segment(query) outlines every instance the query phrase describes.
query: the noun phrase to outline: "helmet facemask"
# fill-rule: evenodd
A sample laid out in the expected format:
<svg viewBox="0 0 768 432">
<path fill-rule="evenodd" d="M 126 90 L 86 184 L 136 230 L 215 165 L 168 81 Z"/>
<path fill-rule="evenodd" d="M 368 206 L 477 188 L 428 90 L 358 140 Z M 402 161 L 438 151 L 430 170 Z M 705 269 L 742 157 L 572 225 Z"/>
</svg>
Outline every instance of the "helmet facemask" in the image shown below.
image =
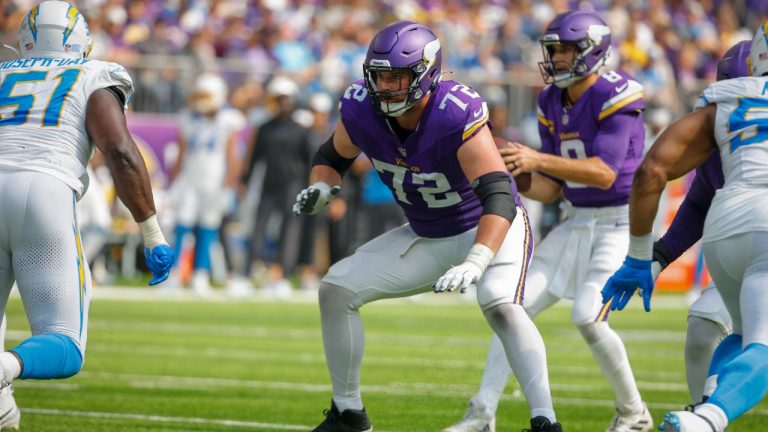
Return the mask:
<svg viewBox="0 0 768 432">
<path fill-rule="evenodd" d="M 391 117 L 396 117 L 403 114 L 415 105 L 426 95 L 421 88 L 420 84 L 430 70 L 424 62 L 419 62 L 408 67 L 390 67 L 388 61 L 374 59 L 363 66 L 366 86 L 373 103 L 384 114 Z M 390 79 L 400 81 L 400 87 L 395 90 L 391 89 L 379 90 L 377 83 L 380 73 L 390 73 L 396 75 Z M 408 84 L 402 86 L 407 79 Z M 430 90 L 434 87 L 434 82 Z"/>
<path fill-rule="evenodd" d="M 560 41 L 558 40 L 550 41 L 542 39 L 541 43 L 544 59 L 544 61 L 538 63 L 540 71 L 544 80 L 545 84 L 553 84 L 560 88 L 565 88 L 583 79 L 589 75 L 595 72 L 604 65 L 610 52 L 610 47 L 604 52 L 595 50 L 596 46 L 592 45 L 587 38 L 579 41 Z M 552 60 L 555 46 L 560 44 L 573 46 L 575 54 L 571 63 L 564 61 L 560 61 L 556 62 Z M 598 57 L 598 61 L 595 62 L 591 68 L 587 65 L 589 56 Z M 558 73 L 558 65 L 568 65 L 568 69 Z"/>
</svg>

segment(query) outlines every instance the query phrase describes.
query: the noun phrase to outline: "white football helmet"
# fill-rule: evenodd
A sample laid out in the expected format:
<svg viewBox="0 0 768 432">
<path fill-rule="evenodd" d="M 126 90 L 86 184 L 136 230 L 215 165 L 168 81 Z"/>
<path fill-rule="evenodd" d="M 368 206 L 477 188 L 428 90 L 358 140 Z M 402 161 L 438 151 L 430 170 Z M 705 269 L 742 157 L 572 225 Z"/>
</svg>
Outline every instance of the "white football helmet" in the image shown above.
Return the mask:
<svg viewBox="0 0 768 432">
<path fill-rule="evenodd" d="M 194 86 L 194 90 L 191 96 L 191 105 L 194 110 L 201 113 L 212 113 L 221 109 L 226 104 L 228 93 L 228 88 L 226 83 L 218 74 L 212 73 L 204 73 L 195 80 Z"/>
<path fill-rule="evenodd" d="M 759 77 L 768 74 L 768 20 L 756 30 L 751 45 L 749 60 L 752 76 Z"/>
<path fill-rule="evenodd" d="M 85 19 L 74 6 L 64 1 L 44 1 L 29 12 L 21 23 L 18 34 L 20 54 L 24 57 L 63 57 L 86 58 L 91 50 L 93 41 Z"/>
</svg>

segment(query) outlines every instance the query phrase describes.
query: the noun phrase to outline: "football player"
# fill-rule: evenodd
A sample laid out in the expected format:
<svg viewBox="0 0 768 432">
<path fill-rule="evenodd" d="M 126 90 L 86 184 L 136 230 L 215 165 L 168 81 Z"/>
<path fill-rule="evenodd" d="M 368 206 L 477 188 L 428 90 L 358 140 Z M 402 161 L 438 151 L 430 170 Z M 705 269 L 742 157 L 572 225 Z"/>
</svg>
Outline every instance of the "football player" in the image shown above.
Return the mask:
<svg viewBox="0 0 768 432">
<path fill-rule="evenodd" d="M 333 387 L 333 400 L 324 420 L 314 432 L 372 431 L 360 394 L 360 371 L 365 337 L 358 309 L 365 304 L 379 299 L 409 296 L 431 290 L 438 292 L 476 288 L 477 300 L 488 322 L 499 337 L 531 407 L 531 432 L 561 431 L 551 402 L 544 346 L 538 330 L 522 308 L 526 269 L 533 246 L 528 220 L 490 132 L 487 104 L 477 92 L 461 83 L 441 79 L 441 46 L 431 29 L 417 23 L 402 21 L 386 26 L 371 41 L 364 64 L 364 79 L 352 84 L 340 98 L 340 119 L 331 138 L 317 151 L 310 176 L 310 186 L 299 193 L 293 210 L 297 214 L 313 214 L 323 210 L 340 188 L 343 174 L 363 151 L 406 214 L 409 224 L 393 229 L 358 248 L 355 253 L 332 266 L 322 280 L 319 297 L 325 353 Z"/>
<path fill-rule="evenodd" d="M 625 72 L 613 70 L 603 73 L 598 72 L 605 63 L 611 47 L 611 31 L 600 16 L 593 12 L 577 10 L 560 14 L 549 24 L 540 41 L 545 59 L 539 65 L 546 85 L 538 97 L 539 132 L 542 143 L 540 152 L 516 142 L 500 150 L 507 167 L 514 176 L 533 171 L 530 188 L 523 194 L 536 200 L 551 202 L 563 194 L 567 202 L 565 220 L 551 231 L 535 250 L 526 285 L 528 289 L 524 305 L 529 315 L 534 317 L 563 298 L 573 299 L 571 319 L 588 345 L 614 392 L 616 409 L 607 432 L 646 431 L 653 429 L 652 419 L 638 391 L 623 342 L 608 324 L 608 308 L 602 305 L 600 292 L 606 280 L 621 264 L 621 257 L 627 250 L 628 209 L 627 205 L 632 176 L 642 157 L 644 140 L 642 86 Z M 480 390 L 470 401 L 465 417 L 443 432 L 477 432 L 494 430 L 495 412 L 509 375 L 509 365 L 503 360 L 498 339 L 493 338 Z"/>
<path fill-rule="evenodd" d="M 741 351 L 741 335 L 732 334 L 732 320 L 714 284 L 710 283 L 689 309 L 685 349 L 686 378 L 692 401 L 697 402 L 710 395 L 716 386 L 719 367 Z M 669 229 L 664 236 L 654 243 L 653 256 L 653 275 L 655 280 L 661 270 L 679 257 L 701 237 L 705 218 L 715 192 L 723 186 L 724 181 L 720 154 L 715 152 L 697 169 L 694 180 Z M 751 41 L 743 41 L 731 47 L 717 64 L 717 81 L 750 75 L 747 63 Z M 701 98 L 695 108 L 700 108 L 706 105 Z"/>
<path fill-rule="evenodd" d="M 226 83 L 218 74 L 204 73 L 195 79 L 194 90 L 190 97 L 188 110 L 182 111 L 179 118 L 179 155 L 172 173 L 172 199 L 175 203 L 177 218 L 175 230 L 175 252 L 177 257 L 181 255 L 185 238 L 194 228 L 195 236 L 194 270 L 192 276 L 191 285 L 194 292 L 205 296 L 210 290 L 211 264 L 211 247 L 219 240 L 219 230 L 224 214 L 234 208 L 236 181 L 239 175 L 237 160 L 237 142 L 239 133 L 245 126 L 245 118 L 237 109 L 225 107 L 228 91 Z"/>
<path fill-rule="evenodd" d="M 16 281 L 29 321 L 32 336 L 11 350 L 0 353 L 0 388 L 8 388 L 15 379 L 61 379 L 77 374 L 83 365 L 87 335 L 88 311 L 91 299 L 91 283 L 88 265 L 83 255 L 74 204 L 86 191 L 88 184 L 86 165 L 96 144 L 112 174 L 118 195 L 132 213 L 142 232 L 147 263 L 153 275 L 150 286 L 166 280 L 174 256 L 158 225 L 149 181 L 144 162 L 127 128 L 124 111 L 134 89 L 131 78 L 123 67 L 118 64 L 86 59 L 93 43 L 85 19 L 72 5 L 61 1 L 45 1 L 32 9 L 22 20 L 18 34 L 21 58 L 0 63 L 0 106 L 4 107 L 0 127 L 0 226 L 0 308 L 4 311 L 12 284 Z"/>
<path fill-rule="evenodd" d="M 768 294 L 765 289 L 768 278 L 768 135 L 768 119 L 764 114 L 768 109 L 768 21 L 755 32 L 750 49 L 751 76 L 719 81 L 708 86 L 701 94 L 699 102 L 703 107 L 675 122 L 655 142 L 636 173 L 630 197 L 630 248 L 624 263 L 604 287 L 604 301 L 614 309 L 624 308 L 636 289 L 640 287 L 646 311 L 650 309 L 650 301 L 653 288 L 651 228 L 660 195 L 667 181 L 681 176 L 700 165 L 715 151 L 719 152 L 724 174 L 724 186 L 715 193 L 704 223 L 703 233 L 704 253 L 711 275 L 733 320 L 733 333 L 742 335 L 741 351 L 720 367 L 715 390 L 705 403 L 695 405 L 691 410 L 666 413 L 660 430 L 680 432 L 721 432 L 733 421 L 759 402 L 768 390 L 768 316 L 764 313 L 768 305 Z"/>
</svg>

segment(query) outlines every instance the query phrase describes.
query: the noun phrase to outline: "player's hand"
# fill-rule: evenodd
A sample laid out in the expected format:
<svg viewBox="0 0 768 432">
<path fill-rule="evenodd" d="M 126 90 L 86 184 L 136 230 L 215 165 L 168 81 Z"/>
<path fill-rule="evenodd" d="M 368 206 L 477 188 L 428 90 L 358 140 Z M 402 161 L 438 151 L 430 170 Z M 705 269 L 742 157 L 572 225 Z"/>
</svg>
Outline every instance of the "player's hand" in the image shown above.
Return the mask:
<svg viewBox="0 0 768 432">
<path fill-rule="evenodd" d="M 508 146 L 498 150 L 508 170 L 513 176 L 517 176 L 523 173 L 527 173 L 537 169 L 539 165 L 539 159 L 541 155 L 538 151 L 527 146 L 516 142 L 511 142 Z"/>
<path fill-rule="evenodd" d="M 317 182 L 307 188 L 302 190 L 296 197 L 296 202 L 293 206 L 292 210 L 294 215 L 307 214 L 317 214 L 325 208 L 334 196 L 338 194 L 340 190 L 340 186 L 335 186 L 331 187 L 323 182 Z"/>
<path fill-rule="evenodd" d="M 622 266 L 607 282 L 602 291 L 603 303 L 607 303 L 611 300 L 610 310 L 622 310 L 634 294 L 635 289 L 639 288 L 642 296 L 646 312 L 650 312 L 650 301 L 654 285 L 651 260 L 643 260 L 627 256 Z"/>
<path fill-rule="evenodd" d="M 437 281 L 434 285 L 433 290 L 437 293 L 447 291 L 453 291 L 458 288 L 462 294 L 469 288 L 473 286 L 481 278 L 483 271 L 477 265 L 471 262 L 465 262 L 450 269 L 441 277 Z"/>
<path fill-rule="evenodd" d="M 146 247 L 144 250 L 147 267 L 151 270 L 153 277 L 149 282 L 150 286 L 158 284 L 166 280 L 174 263 L 175 257 L 174 251 L 166 244 L 159 244 L 151 249 Z"/>
</svg>

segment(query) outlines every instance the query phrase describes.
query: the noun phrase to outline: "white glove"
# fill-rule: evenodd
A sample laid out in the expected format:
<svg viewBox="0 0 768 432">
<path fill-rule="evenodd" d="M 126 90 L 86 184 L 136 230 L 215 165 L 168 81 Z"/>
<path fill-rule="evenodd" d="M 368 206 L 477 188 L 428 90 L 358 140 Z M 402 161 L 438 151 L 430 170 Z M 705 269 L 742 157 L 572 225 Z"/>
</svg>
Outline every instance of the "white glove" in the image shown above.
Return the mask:
<svg viewBox="0 0 768 432">
<path fill-rule="evenodd" d="M 436 293 L 447 291 L 454 291 L 457 287 L 463 293 L 480 279 L 486 268 L 489 265 L 495 254 L 491 249 L 481 243 L 476 243 L 472 247 L 464 263 L 451 268 L 441 277 L 435 283 L 433 289 Z"/>
<path fill-rule="evenodd" d="M 323 182 L 317 182 L 307 188 L 302 190 L 296 197 L 296 202 L 293 206 L 292 211 L 294 215 L 307 214 L 316 214 L 323 210 L 334 196 L 340 191 L 340 186 L 335 186 L 331 187 L 327 184 Z"/>
</svg>

